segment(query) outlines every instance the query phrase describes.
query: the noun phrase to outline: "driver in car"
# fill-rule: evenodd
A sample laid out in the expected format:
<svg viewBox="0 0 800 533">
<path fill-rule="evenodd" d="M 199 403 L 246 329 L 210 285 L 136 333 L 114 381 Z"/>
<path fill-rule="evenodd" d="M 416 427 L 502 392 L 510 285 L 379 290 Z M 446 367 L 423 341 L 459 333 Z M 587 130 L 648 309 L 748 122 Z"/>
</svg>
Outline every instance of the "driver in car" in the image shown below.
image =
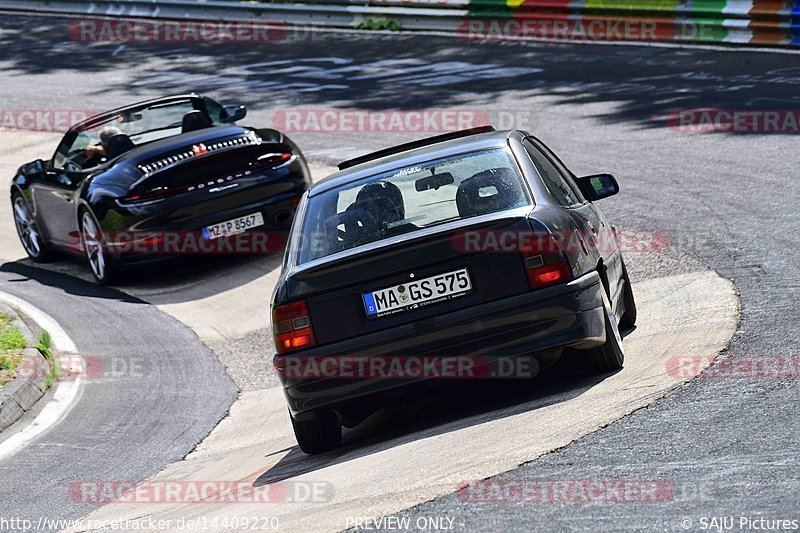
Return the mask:
<svg viewBox="0 0 800 533">
<path fill-rule="evenodd" d="M 86 157 L 84 161 L 84 168 L 90 168 L 98 165 L 105 161 L 105 158 L 107 154 L 107 146 L 109 139 L 123 132 L 118 128 L 113 126 L 106 126 L 99 131 L 100 144 L 98 145 L 89 146 L 86 150 Z"/>
</svg>

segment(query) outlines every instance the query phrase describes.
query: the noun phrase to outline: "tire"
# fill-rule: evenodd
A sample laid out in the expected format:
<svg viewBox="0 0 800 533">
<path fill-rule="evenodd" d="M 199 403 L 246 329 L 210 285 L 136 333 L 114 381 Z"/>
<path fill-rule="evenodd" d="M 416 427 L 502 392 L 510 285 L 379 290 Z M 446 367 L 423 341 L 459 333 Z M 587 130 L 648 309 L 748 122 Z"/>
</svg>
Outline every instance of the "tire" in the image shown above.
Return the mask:
<svg viewBox="0 0 800 533">
<path fill-rule="evenodd" d="M 336 414 L 332 412 L 314 412 L 310 416 L 306 415 L 300 420 L 296 420 L 290 413 L 290 417 L 296 438 L 301 450 L 307 454 L 319 454 L 338 447 L 341 443 L 342 429 Z"/>
<path fill-rule="evenodd" d="M 615 316 L 612 311 L 609 299 L 604 289 L 601 288 L 603 303 L 603 308 L 606 336 L 606 342 L 600 346 L 587 351 L 590 367 L 593 374 L 602 374 L 618 370 L 622 368 L 624 363 L 624 353 L 622 339 L 617 325 Z"/>
<path fill-rule="evenodd" d="M 92 273 L 98 284 L 103 285 L 108 284 L 117 279 L 118 275 L 118 270 L 114 260 L 111 256 L 110 252 L 99 224 L 93 214 L 88 210 L 83 210 L 80 216 L 81 242 L 83 251 Z"/>
<path fill-rule="evenodd" d="M 12 193 L 12 207 L 15 225 L 19 239 L 29 258 L 33 261 L 39 263 L 45 262 L 52 256 L 52 252 L 49 248 L 40 230 L 26 199 L 18 192 Z"/>
<path fill-rule="evenodd" d="M 622 329 L 630 329 L 635 326 L 637 317 L 637 310 L 631 283 L 624 262 L 622 263 L 623 271 L 624 287 L 623 300 L 625 311 L 620 321 L 619 326 Z"/>
</svg>

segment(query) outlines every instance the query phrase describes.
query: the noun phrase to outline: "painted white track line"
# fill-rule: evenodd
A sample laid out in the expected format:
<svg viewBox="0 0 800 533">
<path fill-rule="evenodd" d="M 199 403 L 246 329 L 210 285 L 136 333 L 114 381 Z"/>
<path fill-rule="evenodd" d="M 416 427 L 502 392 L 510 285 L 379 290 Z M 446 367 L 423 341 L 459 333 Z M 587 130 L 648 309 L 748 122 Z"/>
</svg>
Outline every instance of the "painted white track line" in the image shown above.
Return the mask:
<svg viewBox="0 0 800 533">
<path fill-rule="evenodd" d="M 75 377 L 68 381 L 59 382 L 54 395 L 33 421 L 22 430 L 0 443 L 0 460 L 10 457 L 24 448 L 34 440 L 62 420 L 77 402 L 82 394 L 84 386 L 84 375 L 83 370 L 85 366 L 83 358 L 77 355 L 77 346 L 58 323 L 51 317 L 33 305 L 21 299 L 7 293 L 0 291 L 0 299 L 9 305 L 16 308 L 36 322 L 41 328 L 49 332 L 55 349 L 59 352 L 69 354 L 76 354 L 62 359 L 61 365 L 69 364 L 71 368 L 67 369 Z"/>
</svg>

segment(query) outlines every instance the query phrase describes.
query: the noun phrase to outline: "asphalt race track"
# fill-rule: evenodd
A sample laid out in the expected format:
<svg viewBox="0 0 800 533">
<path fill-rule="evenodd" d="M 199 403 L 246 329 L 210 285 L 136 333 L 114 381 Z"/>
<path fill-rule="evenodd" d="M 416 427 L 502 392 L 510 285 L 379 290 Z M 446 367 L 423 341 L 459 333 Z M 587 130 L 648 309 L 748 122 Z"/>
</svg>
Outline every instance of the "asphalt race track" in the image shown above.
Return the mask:
<svg viewBox="0 0 800 533">
<path fill-rule="evenodd" d="M 213 355 L 192 332 L 167 315 L 138 299 L 66 276 L 7 262 L 0 269 L 3 290 L 47 311 L 67 331 L 88 363 L 90 376 L 102 375 L 102 379 L 87 379 L 78 408 L 70 411 L 65 419 L 41 438 L 0 464 L 0 512 L 5 516 L 39 516 L 45 506 L 50 517 L 81 517 L 93 507 L 71 496 L 67 488 L 100 479 L 144 479 L 158 472 L 164 464 L 182 459 L 226 413 L 235 396 L 235 387 Z"/>
<path fill-rule="evenodd" d="M 498 125 L 529 130 L 553 148 L 578 175 L 609 171 L 621 182 L 621 194 L 604 202 L 603 209 L 618 226 L 669 235 L 669 250 L 631 256 L 630 265 L 649 320 L 628 336 L 634 356 L 625 370 L 600 382 L 556 382 L 539 391 L 519 391 L 470 403 L 446 402 L 431 417 L 407 412 L 371 422 L 378 435 L 350 432 L 343 452 L 310 459 L 297 451 L 268 362 L 272 351 L 266 310 L 278 258 L 225 259 L 145 274 L 118 290 L 93 287 L 81 262 L 67 260 L 35 269 L 22 257 L 7 207 L 0 209 L 1 290 L 25 298 L 57 319 L 83 352 L 109 361 L 144 361 L 146 371 L 87 384 L 78 410 L 18 455 L 0 463 L 0 516 L 79 518 L 99 507 L 66 498 L 70 483 L 88 480 L 199 479 L 226 475 L 260 484 L 296 478 L 330 484 L 343 510 L 368 518 L 396 512 L 399 518 L 451 517 L 457 530 L 698 530 L 701 516 L 738 516 L 797 519 L 800 460 L 799 382 L 796 376 L 663 381 L 663 357 L 706 354 L 726 346 L 726 358 L 797 356 L 798 284 L 798 131 L 777 133 L 686 132 L 668 120 L 671 112 L 701 109 L 797 111 L 800 61 L 798 54 L 715 49 L 569 44 L 477 44 L 442 36 L 323 33 L 302 41 L 216 47 L 78 43 L 68 40 L 68 19 L 5 16 L 0 23 L 0 110 L 100 110 L 163 94 L 196 90 L 224 102 L 248 104 L 246 124 L 285 125 L 286 113 L 352 109 L 381 113 L 393 110 L 453 109 L 486 115 Z M 660 480 L 670 486 L 670 498 L 621 504 L 474 502 L 455 493 L 458 481 L 490 478 L 502 484 L 539 480 Z M 411 131 L 310 131 L 288 132 L 303 148 L 320 178 L 332 164 L 348 157 L 429 134 Z M 59 136 L 51 133 L 0 131 L 0 180 L 9 180 L 16 166 L 36 157 L 49 157 Z M 95 517 L 253 514 L 252 508 L 143 506 L 138 508 L 110 506 L 95 511 Z M 285 508 L 283 526 L 334 530 L 355 526 L 323 504 Z M 242 394 L 218 427 L 234 399 L 237 385 Z"/>
<path fill-rule="evenodd" d="M 509 469 L 600 428 L 668 393 L 683 380 L 666 371 L 670 360 L 683 353 L 717 353 L 725 344 L 735 328 L 736 298 L 728 282 L 706 270 L 643 282 L 636 285 L 643 325 L 625 337 L 626 367 L 612 376 L 554 383 L 542 380 L 537 387 L 526 381 L 515 383 L 499 382 L 446 389 L 435 401 L 383 412 L 369 423 L 345 433 L 343 448 L 319 456 L 307 457 L 296 449 L 290 425 L 286 423 L 279 388 L 248 393 L 234 405 L 229 416 L 187 460 L 168 467 L 149 483 L 154 487 L 219 479 L 259 487 L 268 494 L 288 494 L 289 499 L 255 507 L 261 514 L 278 519 L 283 531 L 343 530 L 357 517 L 382 516 L 453 491 L 467 481 L 478 480 Z M 89 516 L 91 520 L 106 521 L 150 516 L 165 520 L 206 520 L 223 524 L 226 517 L 254 517 L 254 502 L 244 497 L 236 498 L 236 489 L 227 486 L 220 496 L 194 503 L 150 502 L 123 502 L 107 506 Z M 421 518 L 448 517 L 457 519 L 460 527 L 473 527 L 455 511 L 424 513 Z M 318 498 L 307 501 L 295 487 L 299 482 L 318 487 Z M 264 427 L 253 428 L 253 419 L 264 420 Z M 682 311 L 676 314 L 662 311 L 666 307 Z"/>
</svg>

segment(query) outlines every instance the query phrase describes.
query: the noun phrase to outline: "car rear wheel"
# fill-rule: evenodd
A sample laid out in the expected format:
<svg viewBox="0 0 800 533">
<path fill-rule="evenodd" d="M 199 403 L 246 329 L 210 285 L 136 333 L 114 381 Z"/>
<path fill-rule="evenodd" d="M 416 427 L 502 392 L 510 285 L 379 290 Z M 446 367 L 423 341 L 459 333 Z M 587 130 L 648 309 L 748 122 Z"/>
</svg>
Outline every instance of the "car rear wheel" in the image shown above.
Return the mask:
<svg viewBox="0 0 800 533">
<path fill-rule="evenodd" d="M 337 447 L 341 444 L 342 428 L 336 414 L 332 412 L 314 412 L 309 415 L 305 413 L 302 419 L 297 420 L 289 414 L 297 441 L 302 451 L 308 454 L 319 454 Z"/>
<path fill-rule="evenodd" d="M 46 260 L 50 254 L 43 237 L 39 229 L 34 216 L 27 202 L 23 196 L 16 191 L 12 197 L 15 224 L 19 238 L 28 256 L 35 262 L 42 262 Z"/>
<path fill-rule="evenodd" d="M 81 232 L 84 252 L 92 272 L 96 280 L 100 284 L 106 284 L 112 281 L 116 273 L 114 262 L 111 256 L 102 231 L 94 216 L 88 211 L 84 211 L 81 220 Z"/>
<path fill-rule="evenodd" d="M 623 367 L 624 359 L 623 343 L 615 315 L 611 307 L 609 299 L 604 289 L 601 289 L 603 301 L 603 308 L 606 336 L 606 342 L 602 345 L 598 347 L 587 351 L 592 371 L 596 374 L 601 374 L 621 369 Z"/>
<path fill-rule="evenodd" d="M 619 327 L 622 329 L 629 329 L 635 327 L 637 316 L 637 311 L 635 301 L 631 284 L 625 264 L 622 262 L 624 284 L 623 301 L 625 311 L 620 321 Z"/>
</svg>

